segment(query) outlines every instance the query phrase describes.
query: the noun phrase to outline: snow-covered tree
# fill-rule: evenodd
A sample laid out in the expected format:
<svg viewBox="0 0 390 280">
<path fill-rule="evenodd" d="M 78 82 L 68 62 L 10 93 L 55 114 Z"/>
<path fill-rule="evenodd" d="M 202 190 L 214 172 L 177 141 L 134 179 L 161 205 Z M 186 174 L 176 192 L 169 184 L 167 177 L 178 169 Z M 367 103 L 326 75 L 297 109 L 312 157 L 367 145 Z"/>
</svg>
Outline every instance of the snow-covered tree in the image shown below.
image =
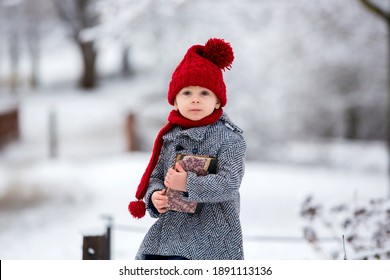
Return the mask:
<svg viewBox="0 0 390 280">
<path fill-rule="evenodd" d="M 96 8 L 96 0 L 55 0 L 56 7 L 61 18 L 67 23 L 69 30 L 71 36 L 79 48 L 83 63 L 83 72 L 80 81 L 80 87 L 87 89 L 95 88 L 97 82 L 96 69 L 96 61 L 98 53 L 95 45 L 95 41 L 88 38 L 82 38 L 81 33 L 88 28 L 92 28 L 98 24 L 99 20 Z"/>
<path fill-rule="evenodd" d="M 100 41 L 114 41 L 118 44 L 121 55 L 121 60 L 122 72 L 125 76 L 133 71 L 131 52 L 134 45 L 151 44 L 157 51 L 159 47 L 164 50 L 164 37 L 170 33 L 167 22 L 176 15 L 188 0 L 168 0 L 164 1 L 156 0 L 147 0 L 143 1 L 131 0 L 98 0 L 96 9 L 99 13 L 100 22 L 94 27 L 84 31 L 82 35 L 88 38 Z M 165 52 L 161 52 L 162 55 L 156 60 L 160 60 Z"/>
<path fill-rule="evenodd" d="M 4 57 L 0 61 L 1 75 L 9 87 L 11 92 L 15 92 L 23 85 L 34 87 L 39 84 L 39 71 L 42 52 L 42 43 L 47 37 L 53 27 L 53 13 L 51 5 L 51 0 L 37 0 L 33 1 L 17 0 L 0 1 L 0 31 L 2 39 L 0 45 L 0 56 Z"/>
<path fill-rule="evenodd" d="M 6 47 L 7 58 L 9 59 L 9 74 L 7 78 L 7 82 L 9 85 L 10 91 L 14 93 L 16 92 L 19 86 L 21 78 L 20 71 L 21 41 L 22 28 L 21 23 L 22 19 L 21 8 L 22 0 L 16 0 L 12 1 L 2 1 L 1 6 L 3 10 L 4 20 L 3 19 L 4 28 Z"/>
</svg>

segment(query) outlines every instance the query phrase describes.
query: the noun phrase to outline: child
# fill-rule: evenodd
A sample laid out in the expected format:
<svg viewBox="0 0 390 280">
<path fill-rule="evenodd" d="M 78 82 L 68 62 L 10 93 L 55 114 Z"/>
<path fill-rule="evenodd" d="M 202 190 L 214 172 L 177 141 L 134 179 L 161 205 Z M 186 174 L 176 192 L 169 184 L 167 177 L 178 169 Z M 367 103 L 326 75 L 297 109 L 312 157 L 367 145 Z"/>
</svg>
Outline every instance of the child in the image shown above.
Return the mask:
<svg viewBox="0 0 390 280">
<path fill-rule="evenodd" d="M 136 255 L 136 259 L 244 259 L 241 224 L 239 216 L 240 212 L 240 202 L 239 189 L 244 172 L 244 164 L 246 149 L 246 144 L 242 135 L 242 130 L 232 123 L 222 108 L 227 103 L 226 89 L 221 70 L 229 69 L 234 58 L 233 51 L 230 44 L 221 39 L 211 38 L 205 46 L 195 45 L 191 47 L 173 73 L 168 92 L 168 102 L 176 108 L 168 115 L 168 123 L 159 133 L 155 141 L 151 158 L 136 192 L 137 201 L 130 202 L 129 211 L 136 218 L 143 217 L 147 209 L 151 216 L 158 219 L 148 231 Z M 176 154 L 201 155 L 217 158 L 216 174 L 198 176 L 190 171 L 186 172 L 179 162 L 174 165 Z M 167 188 L 182 192 L 188 200 L 204 205 L 199 213 L 190 213 L 168 210 L 169 198 L 165 193 Z"/>
</svg>

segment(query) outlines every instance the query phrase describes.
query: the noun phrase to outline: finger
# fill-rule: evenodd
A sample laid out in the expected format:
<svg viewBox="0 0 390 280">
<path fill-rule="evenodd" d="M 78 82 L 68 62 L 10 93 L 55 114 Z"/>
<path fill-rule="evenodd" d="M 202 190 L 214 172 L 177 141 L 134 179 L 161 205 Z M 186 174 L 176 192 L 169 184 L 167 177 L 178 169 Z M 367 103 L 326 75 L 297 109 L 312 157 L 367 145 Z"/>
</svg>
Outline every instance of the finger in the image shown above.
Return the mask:
<svg viewBox="0 0 390 280">
<path fill-rule="evenodd" d="M 167 202 L 165 203 L 159 203 L 157 207 L 156 207 L 158 211 L 163 211 L 168 209 L 168 204 Z"/>
<path fill-rule="evenodd" d="M 157 203 L 162 204 L 163 204 L 165 205 L 168 201 L 168 197 L 166 195 L 162 195 L 157 198 L 156 199 Z"/>
<path fill-rule="evenodd" d="M 158 209 L 158 212 L 162 214 L 167 212 L 169 210 L 166 208 L 161 208 L 163 209 Z"/>
<path fill-rule="evenodd" d="M 181 165 L 180 166 L 179 162 L 176 163 L 176 168 L 178 172 L 182 173 L 185 172 L 185 171 Z"/>
<path fill-rule="evenodd" d="M 160 191 L 157 191 L 157 194 L 158 192 L 159 197 L 164 196 L 165 193 L 165 189 L 164 189 Z"/>
<path fill-rule="evenodd" d="M 156 200 L 159 202 L 165 202 L 167 198 L 165 195 L 158 195 L 157 197 L 156 195 Z"/>
</svg>

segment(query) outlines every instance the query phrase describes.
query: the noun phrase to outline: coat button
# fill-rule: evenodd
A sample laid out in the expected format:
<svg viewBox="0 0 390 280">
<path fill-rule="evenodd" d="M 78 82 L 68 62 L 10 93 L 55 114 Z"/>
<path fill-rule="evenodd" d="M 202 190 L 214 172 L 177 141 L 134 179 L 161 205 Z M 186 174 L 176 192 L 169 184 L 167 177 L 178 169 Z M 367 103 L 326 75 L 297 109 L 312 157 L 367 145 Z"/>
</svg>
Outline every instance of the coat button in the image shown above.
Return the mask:
<svg viewBox="0 0 390 280">
<path fill-rule="evenodd" d="M 198 148 L 193 148 L 192 151 L 193 154 L 197 154 L 198 152 Z"/>
</svg>

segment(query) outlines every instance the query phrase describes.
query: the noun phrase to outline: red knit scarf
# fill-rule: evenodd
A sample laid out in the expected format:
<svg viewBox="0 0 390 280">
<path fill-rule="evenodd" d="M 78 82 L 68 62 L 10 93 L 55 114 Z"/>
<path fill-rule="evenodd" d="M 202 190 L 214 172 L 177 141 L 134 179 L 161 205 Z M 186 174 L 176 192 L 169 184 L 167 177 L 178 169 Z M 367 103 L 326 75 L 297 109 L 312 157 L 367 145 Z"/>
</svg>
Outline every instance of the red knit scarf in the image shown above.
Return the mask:
<svg viewBox="0 0 390 280">
<path fill-rule="evenodd" d="M 204 126 L 212 124 L 219 120 L 223 112 L 222 108 L 216 109 L 213 113 L 197 121 L 193 121 L 186 118 L 181 115 L 178 111 L 174 110 L 171 111 L 168 117 L 168 123 L 161 129 L 156 138 L 154 144 L 151 157 L 148 165 L 143 175 L 135 196 L 138 200 L 136 201 L 129 202 L 128 209 L 133 217 L 137 218 L 141 218 L 145 215 L 146 209 L 145 203 L 142 199 L 144 198 L 149 183 L 150 177 L 157 163 L 161 150 L 163 143 L 163 139 L 162 137 L 174 127 L 177 125 L 182 127 L 185 129 Z"/>
</svg>

